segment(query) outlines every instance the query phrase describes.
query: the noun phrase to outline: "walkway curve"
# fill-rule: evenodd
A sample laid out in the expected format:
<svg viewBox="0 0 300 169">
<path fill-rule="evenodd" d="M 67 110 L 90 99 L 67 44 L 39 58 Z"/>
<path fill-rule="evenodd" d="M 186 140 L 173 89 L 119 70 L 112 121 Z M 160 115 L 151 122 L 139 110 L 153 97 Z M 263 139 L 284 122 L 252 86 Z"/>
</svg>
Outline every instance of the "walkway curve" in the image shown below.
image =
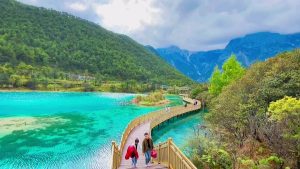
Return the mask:
<svg viewBox="0 0 300 169">
<path fill-rule="evenodd" d="M 146 122 L 142 124 L 134 129 L 133 130 L 130 134 L 123 150 L 121 164 L 119 168 L 120 169 L 124 169 L 131 168 L 131 160 L 125 160 L 124 158 L 126 154 L 127 148 L 128 146 L 133 144 L 136 138 L 138 138 L 140 141 L 138 149 L 139 157 L 137 165 L 137 168 L 146 168 L 145 165 L 145 158 L 142 153 L 142 141 L 144 138 L 144 134 L 145 132 L 149 132 L 150 134 L 150 122 Z M 160 168 L 162 169 L 167 168 L 161 165 L 154 165 L 151 167 L 147 167 L 147 169 L 149 169 L 156 168 L 154 169 Z"/>
<path fill-rule="evenodd" d="M 183 98 L 184 101 L 188 103 L 193 103 L 186 106 L 188 107 L 180 106 L 171 107 L 170 111 L 168 112 L 165 110 L 161 110 L 144 115 L 135 119 L 129 123 L 122 136 L 120 148 L 113 142 L 113 153 L 112 168 L 114 169 L 118 168 L 121 169 L 125 169 L 132 168 L 131 164 L 131 160 L 125 160 L 125 156 L 128 146 L 134 144 L 134 140 L 138 137 L 140 141 L 138 151 L 140 157 L 137 164 L 137 168 L 145 168 L 145 158 L 142 153 L 142 149 L 141 145 L 144 138 L 144 133 L 147 132 L 151 134 L 151 130 L 155 127 L 164 122 L 174 117 L 194 111 L 200 110 L 201 106 L 197 105 L 193 105 L 194 100 L 189 98 Z M 150 167 L 147 167 L 147 169 L 164 169 L 168 167 L 165 165 L 155 164 Z M 185 156 L 183 159 L 187 159 Z M 189 160 L 187 163 L 191 163 Z"/>
</svg>

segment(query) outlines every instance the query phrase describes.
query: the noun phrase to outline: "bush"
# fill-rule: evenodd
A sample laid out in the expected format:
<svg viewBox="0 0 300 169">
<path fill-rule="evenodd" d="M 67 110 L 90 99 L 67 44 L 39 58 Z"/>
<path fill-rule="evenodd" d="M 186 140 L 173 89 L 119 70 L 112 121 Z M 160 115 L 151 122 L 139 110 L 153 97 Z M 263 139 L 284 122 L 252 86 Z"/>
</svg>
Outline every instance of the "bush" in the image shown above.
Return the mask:
<svg viewBox="0 0 300 169">
<path fill-rule="evenodd" d="M 228 169 L 232 169 L 233 167 L 233 161 L 230 155 L 224 148 L 225 147 L 220 145 L 216 142 L 212 141 L 207 138 L 200 136 L 201 137 L 196 137 L 188 141 L 188 148 L 185 150 L 190 158 L 197 167 L 198 168 L 213 168 Z"/>
<path fill-rule="evenodd" d="M 92 91 L 96 90 L 95 89 L 94 85 L 88 83 L 84 83 L 83 86 L 83 91 L 87 92 Z"/>
<path fill-rule="evenodd" d="M 38 82 L 37 81 L 34 77 L 33 79 L 31 79 L 28 81 L 26 86 L 30 89 L 35 90 L 37 89 Z"/>
<path fill-rule="evenodd" d="M 166 100 L 166 99 L 163 92 L 161 91 L 156 91 L 158 92 L 154 92 L 149 94 L 145 96 L 143 96 L 139 95 L 135 98 L 137 103 L 144 105 L 153 105 L 161 102 L 165 100 Z"/>
</svg>

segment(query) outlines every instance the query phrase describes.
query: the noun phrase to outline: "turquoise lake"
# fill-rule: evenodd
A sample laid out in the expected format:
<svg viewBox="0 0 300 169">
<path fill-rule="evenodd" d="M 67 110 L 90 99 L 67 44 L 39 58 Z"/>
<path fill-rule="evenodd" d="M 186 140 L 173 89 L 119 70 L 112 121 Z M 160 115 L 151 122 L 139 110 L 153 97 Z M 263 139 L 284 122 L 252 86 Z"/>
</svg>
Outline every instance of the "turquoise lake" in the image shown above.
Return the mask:
<svg viewBox="0 0 300 169">
<path fill-rule="evenodd" d="M 204 125 L 203 117 L 207 111 L 199 111 L 199 112 L 181 117 L 170 120 L 170 122 L 165 122 L 159 129 L 155 129 L 152 133 L 152 137 L 154 140 L 155 144 L 161 143 L 166 141 L 168 138 L 172 138 L 175 143 L 179 148 L 183 150 L 187 145 L 188 141 L 188 137 L 189 139 L 197 134 L 203 134 L 203 130 L 198 130 L 199 126 Z"/>
<path fill-rule="evenodd" d="M 54 92 L 0 92 L 0 168 L 10 169 L 11 168 L 71 168 L 101 168 L 106 169 L 110 167 L 111 147 L 111 141 L 115 140 L 119 142 L 123 131 L 129 121 L 140 115 L 162 108 L 160 107 L 144 107 L 134 105 L 130 102 L 134 96 L 133 94 L 103 93 Z M 167 96 L 171 101 L 171 106 L 182 104 L 182 100 L 177 96 Z"/>
</svg>

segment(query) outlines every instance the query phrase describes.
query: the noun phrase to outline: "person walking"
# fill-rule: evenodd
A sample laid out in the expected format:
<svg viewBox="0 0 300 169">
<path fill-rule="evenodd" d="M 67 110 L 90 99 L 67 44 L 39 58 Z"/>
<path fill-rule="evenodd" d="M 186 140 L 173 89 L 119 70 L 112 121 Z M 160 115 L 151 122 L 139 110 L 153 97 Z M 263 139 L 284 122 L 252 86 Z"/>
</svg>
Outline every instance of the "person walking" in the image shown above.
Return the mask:
<svg viewBox="0 0 300 169">
<path fill-rule="evenodd" d="M 139 140 L 137 137 L 135 140 L 135 144 L 133 145 L 128 146 L 127 152 L 126 153 L 125 158 L 127 161 L 130 157 L 132 160 L 132 165 L 135 169 L 136 167 L 137 161 L 139 157 L 137 149 L 138 149 L 138 146 Z"/>
<path fill-rule="evenodd" d="M 142 146 L 143 154 L 145 155 L 145 159 L 146 167 L 150 166 L 149 164 L 151 160 L 151 152 L 153 149 L 154 148 L 152 139 L 150 138 L 149 133 L 146 132 L 144 135 L 145 137 L 143 141 Z"/>
<path fill-rule="evenodd" d="M 139 140 L 137 137 L 135 140 L 135 147 L 137 154 L 138 155 L 138 148 Z M 132 158 L 132 163 L 135 168 L 137 163 L 138 157 L 138 156 L 137 157 Z"/>
</svg>

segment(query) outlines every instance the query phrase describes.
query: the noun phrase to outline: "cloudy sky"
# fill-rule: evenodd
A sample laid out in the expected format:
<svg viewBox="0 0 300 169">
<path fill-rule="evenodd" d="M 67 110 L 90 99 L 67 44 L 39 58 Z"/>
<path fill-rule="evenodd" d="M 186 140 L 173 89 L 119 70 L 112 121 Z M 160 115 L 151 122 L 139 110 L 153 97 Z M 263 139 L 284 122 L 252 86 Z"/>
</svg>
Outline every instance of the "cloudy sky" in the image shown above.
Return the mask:
<svg viewBox="0 0 300 169">
<path fill-rule="evenodd" d="M 182 48 L 192 50 L 206 50 L 224 48 L 230 39 L 242 36 L 246 34 L 262 31 L 268 31 L 282 33 L 289 33 L 300 32 L 300 0 L 18 0 L 24 3 L 53 9 L 67 12 L 72 14 L 99 24 L 107 29 L 130 36 L 137 41 L 145 45 L 148 44 L 157 47 L 164 47 L 172 45 L 176 45 Z"/>
</svg>

